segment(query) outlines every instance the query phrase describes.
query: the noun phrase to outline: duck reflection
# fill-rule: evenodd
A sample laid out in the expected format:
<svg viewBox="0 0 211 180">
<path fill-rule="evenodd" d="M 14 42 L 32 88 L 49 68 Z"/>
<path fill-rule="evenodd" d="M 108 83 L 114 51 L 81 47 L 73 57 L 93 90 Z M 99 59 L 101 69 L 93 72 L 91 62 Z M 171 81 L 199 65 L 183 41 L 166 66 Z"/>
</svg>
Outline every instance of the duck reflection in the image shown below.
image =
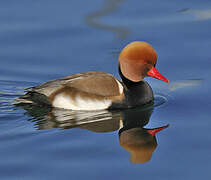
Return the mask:
<svg viewBox="0 0 211 180">
<path fill-rule="evenodd" d="M 149 122 L 153 109 L 152 107 L 144 110 L 140 111 L 140 109 L 135 109 L 132 111 L 126 111 L 123 113 L 123 117 L 122 119 L 123 123 L 123 127 L 119 130 L 119 141 L 120 145 L 130 153 L 130 161 L 133 163 L 144 163 L 150 160 L 153 153 L 157 146 L 157 143 L 155 135 L 158 132 L 168 127 L 169 125 L 157 128 L 151 129 L 142 128 Z"/>
<path fill-rule="evenodd" d="M 149 122 L 153 109 L 153 105 L 148 106 L 140 108 L 129 109 L 120 111 L 106 111 L 108 110 L 100 111 L 73 111 L 61 109 L 53 108 L 46 108 L 35 106 L 19 104 L 22 108 L 26 110 L 26 114 L 34 117 L 31 121 L 35 121 L 35 125 L 37 129 L 41 130 L 42 129 L 59 128 L 63 129 L 76 128 L 86 129 L 95 132 L 101 133 L 105 132 L 109 132 L 119 130 L 119 142 L 122 147 L 130 153 L 130 161 L 133 163 L 144 163 L 150 160 L 153 153 L 157 146 L 156 136 L 155 138 L 156 133 L 168 127 L 169 125 L 157 128 L 151 129 L 142 128 Z"/>
<path fill-rule="evenodd" d="M 134 163 L 144 163 L 150 160 L 153 153 L 157 146 L 157 142 L 156 139 L 155 134 L 163 129 L 167 128 L 169 126 L 167 125 L 165 126 L 153 129 L 147 129 L 139 127 L 136 127 L 125 130 L 121 129 L 119 132 L 119 141 L 121 146 L 127 150 L 130 154 L 130 161 Z"/>
</svg>

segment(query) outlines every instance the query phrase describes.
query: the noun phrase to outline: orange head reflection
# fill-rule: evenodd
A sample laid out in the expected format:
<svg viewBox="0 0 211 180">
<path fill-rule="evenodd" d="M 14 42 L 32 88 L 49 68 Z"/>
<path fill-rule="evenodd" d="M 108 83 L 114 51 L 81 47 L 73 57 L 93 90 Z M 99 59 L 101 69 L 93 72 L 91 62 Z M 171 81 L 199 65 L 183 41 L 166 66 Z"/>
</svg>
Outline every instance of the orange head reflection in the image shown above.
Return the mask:
<svg viewBox="0 0 211 180">
<path fill-rule="evenodd" d="M 130 154 L 130 161 L 133 163 L 144 163 L 150 160 L 153 153 L 157 146 L 157 143 L 155 135 L 158 132 L 168 127 L 169 125 L 161 127 L 152 129 L 147 129 L 139 127 L 129 129 L 120 131 L 119 136 L 119 141 L 121 146 L 127 150 Z"/>
</svg>

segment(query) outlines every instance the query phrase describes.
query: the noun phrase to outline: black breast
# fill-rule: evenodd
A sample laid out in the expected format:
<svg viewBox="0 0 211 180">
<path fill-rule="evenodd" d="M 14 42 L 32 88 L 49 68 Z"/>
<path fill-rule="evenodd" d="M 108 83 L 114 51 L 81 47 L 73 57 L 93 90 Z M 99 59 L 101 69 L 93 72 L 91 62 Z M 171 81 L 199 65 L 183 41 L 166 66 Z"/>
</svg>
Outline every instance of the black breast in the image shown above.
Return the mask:
<svg viewBox="0 0 211 180">
<path fill-rule="evenodd" d="M 119 67 L 119 73 L 121 77 L 123 82 L 126 87 L 124 90 L 125 96 L 125 103 L 126 103 L 128 107 L 133 107 L 147 104 L 153 102 L 154 98 L 153 92 L 151 87 L 150 86 L 147 82 L 143 80 L 139 82 L 135 82 L 131 81 L 124 77 Z"/>
<path fill-rule="evenodd" d="M 130 87 L 127 87 L 127 90 L 125 90 L 126 100 L 129 106 L 133 107 L 135 106 L 144 105 L 152 102 L 154 98 L 152 89 L 149 84 L 145 81 L 141 81 Z"/>
</svg>

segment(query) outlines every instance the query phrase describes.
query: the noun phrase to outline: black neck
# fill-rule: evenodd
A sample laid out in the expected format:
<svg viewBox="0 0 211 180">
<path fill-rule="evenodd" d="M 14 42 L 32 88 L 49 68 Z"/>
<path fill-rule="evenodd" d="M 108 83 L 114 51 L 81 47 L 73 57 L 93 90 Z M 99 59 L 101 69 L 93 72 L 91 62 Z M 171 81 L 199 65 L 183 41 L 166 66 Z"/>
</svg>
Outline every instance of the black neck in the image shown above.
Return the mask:
<svg viewBox="0 0 211 180">
<path fill-rule="evenodd" d="M 135 106 L 133 107 L 140 105 L 149 104 L 147 103 L 153 102 L 153 93 L 152 89 L 147 82 L 143 81 L 143 80 L 138 82 L 134 82 L 126 78 L 122 73 L 120 67 L 119 68 L 119 73 L 125 86 L 128 88 L 124 91 L 126 98 L 127 104 L 132 107 Z"/>
<path fill-rule="evenodd" d="M 126 86 L 128 88 L 129 88 L 139 85 L 139 82 L 134 82 L 128 79 L 122 74 L 120 66 L 118 66 L 119 74 L 123 82 Z"/>
</svg>

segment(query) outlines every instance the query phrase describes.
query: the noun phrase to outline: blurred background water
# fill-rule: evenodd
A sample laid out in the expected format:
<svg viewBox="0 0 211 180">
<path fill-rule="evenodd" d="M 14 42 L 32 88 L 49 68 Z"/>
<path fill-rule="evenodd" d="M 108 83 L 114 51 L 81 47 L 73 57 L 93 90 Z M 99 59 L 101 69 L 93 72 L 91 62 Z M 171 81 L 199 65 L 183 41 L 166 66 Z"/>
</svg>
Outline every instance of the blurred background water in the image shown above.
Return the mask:
<svg viewBox="0 0 211 180">
<path fill-rule="evenodd" d="M 0 179 L 102 179 L 177 179 L 207 179 L 211 178 L 210 168 L 211 164 L 211 140 L 210 131 L 211 123 L 210 116 L 211 100 L 210 93 L 211 89 L 210 76 L 211 57 L 210 53 L 211 41 L 211 1 L 205 0 L 178 1 L 156 0 L 143 1 L 137 0 L 93 0 L 89 2 L 81 1 L 57 1 L 53 0 L 40 1 L 25 0 L 19 1 L 9 0 L 1 2 L 0 9 L 0 127 Z M 25 88 L 33 86 L 43 82 L 79 72 L 94 71 L 103 71 L 108 72 L 118 77 L 117 64 L 118 54 L 125 45 L 134 40 L 143 40 L 151 43 L 158 53 L 158 60 L 157 67 L 170 81 L 169 85 L 153 79 L 146 78 L 152 87 L 156 95 L 155 107 L 148 107 L 126 111 L 112 112 L 103 111 L 97 114 L 89 113 L 77 113 L 26 106 L 18 107 L 13 105 L 13 99 L 23 94 Z M 163 126 L 168 124 L 171 126 L 154 136 L 146 136 L 146 130 Z"/>
</svg>

